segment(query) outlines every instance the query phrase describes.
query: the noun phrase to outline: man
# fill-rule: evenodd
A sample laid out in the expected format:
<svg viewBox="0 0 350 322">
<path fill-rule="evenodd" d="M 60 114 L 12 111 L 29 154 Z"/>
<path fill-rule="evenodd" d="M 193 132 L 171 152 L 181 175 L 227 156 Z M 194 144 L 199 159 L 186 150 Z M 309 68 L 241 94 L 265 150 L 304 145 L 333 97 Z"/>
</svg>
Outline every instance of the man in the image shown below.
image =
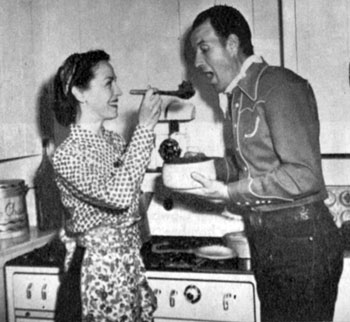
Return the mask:
<svg viewBox="0 0 350 322">
<path fill-rule="evenodd" d="M 254 55 L 250 29 L 242 14 L 231 6 L 213 6 L 199 14 L 193 23 L 190 40 L 195 53 L 194 60 L 195 67 L 201 71 L 219 95 L 222 102 L 227 94 L 229 103 L 226 115 L 232 125 L 234 156 L 225 158 L 217 168 L 217 180 L 209 180 L 199 173 L 192 173 L 192 178 L 201 183 L 202 187 L 191 192 L 198 197 L 220 200 L 229 206 L 240 207 L 246 215 L 246 230 L 250 244 L 253 268 L 260 300 L 262 321 L 331 321 L 333 316 L 338 284 L 342 270 L 343 260 L 343 245 L 337 228 L 323 200 L 327 197 L 321 166 L 318 112 L 313 90 L 307 81 L 287 69 L 269 66 L 261 57 Z"/>
</svg>

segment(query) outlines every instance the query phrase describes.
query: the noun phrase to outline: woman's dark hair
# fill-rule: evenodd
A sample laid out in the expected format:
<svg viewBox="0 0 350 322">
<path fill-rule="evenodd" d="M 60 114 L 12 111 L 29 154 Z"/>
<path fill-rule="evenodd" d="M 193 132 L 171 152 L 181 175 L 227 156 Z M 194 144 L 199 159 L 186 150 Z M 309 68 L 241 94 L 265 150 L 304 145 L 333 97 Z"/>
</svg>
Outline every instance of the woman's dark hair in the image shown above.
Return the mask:
<svg viewBox="0 0 350 322">
<path fill-rule="evenodd" d="M 57 72 L 54 79 L 54 93 L 55 103 L 53 107 L 56 119 L 61 125 L 66 126 L 74 123 L 77 112 L 78 101 L 72 93 L 71 90 L 73 86 L 75 86 L 81 89 L 88 89 L 90 82 L 94 77 L 94 69 L 99 62 L 104 61 L 109 61 L 110 57 L 107 53 L 102 50 L 92 50 L 84 53 L 74 53 L 67 58 Z"/>
<path fill-rule="evenodd" d="M 249 26 L 247 22 L 241 13 L 236 9 L 232 7 L 224 5 L 218 5 L 210 8 L 200 13 L 195 19 L 192 26 L 192 31 L 205 22 L 209 20 L 216 33 L 221 40 L 225 43 L 230 34 L 235 34 L 238 38 L 240 42 L 240 47 L 245 55 L 250 56 L 254 54 L 253 46 L 251 40 L 251 32 Z"/>
</svg>

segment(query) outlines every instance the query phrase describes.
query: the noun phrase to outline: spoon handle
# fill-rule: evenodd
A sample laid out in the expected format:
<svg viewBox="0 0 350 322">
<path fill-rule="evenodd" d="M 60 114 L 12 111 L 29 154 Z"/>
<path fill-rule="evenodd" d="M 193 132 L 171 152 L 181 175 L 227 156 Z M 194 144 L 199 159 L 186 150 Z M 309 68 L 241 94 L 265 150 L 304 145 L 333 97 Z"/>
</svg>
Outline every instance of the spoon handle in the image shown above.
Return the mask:
<svg viewBox="0 0 350 322">
<path fill-rule="evenodd" d="M 154 93 L 161 95 L 176 96 L 178 95 L 178 92 L 176 91 L 168 91 L 156 90 Z M 148 90 L 132 89 L 134 90 L 130 90 L 130 94 L 133 95 L 144 95 L 147 91 Z"/>
</svg>

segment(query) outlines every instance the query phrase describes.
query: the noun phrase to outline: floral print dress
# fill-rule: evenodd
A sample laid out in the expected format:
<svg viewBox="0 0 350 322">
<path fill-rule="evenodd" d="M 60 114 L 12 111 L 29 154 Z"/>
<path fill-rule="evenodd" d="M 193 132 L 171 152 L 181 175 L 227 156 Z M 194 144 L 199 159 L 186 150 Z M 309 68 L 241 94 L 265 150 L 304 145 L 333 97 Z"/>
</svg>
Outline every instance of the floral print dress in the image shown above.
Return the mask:
<svg viewBox="0 0 350 322">
<path fill-rule="evenodd" d="M 115 321 L 142 322 L 152 321 L 152 315 L 156 307 L 156 299 L 147 282 L 144 265 L 140 254 L 141 242 L 138 222 L 140 218 L 138 211 L 140 188 L 154 144 L 154 133 L 141 126 L 137 126 L 128 147 L 120 136 L 103 128 L 103 137 L 98 136 L 76 125 L 72 125 L 69 137 L 59 146 L 54 155 L 53 162 L 57 177 L 57 184 L 61 192 L 62 201 L 67 210 L 65 233 L 61 236 L 69 236 L 66 260 L 67 267 L 76 243 L 85 249 L 81 272 L 82 321 Z"/>
</svg>

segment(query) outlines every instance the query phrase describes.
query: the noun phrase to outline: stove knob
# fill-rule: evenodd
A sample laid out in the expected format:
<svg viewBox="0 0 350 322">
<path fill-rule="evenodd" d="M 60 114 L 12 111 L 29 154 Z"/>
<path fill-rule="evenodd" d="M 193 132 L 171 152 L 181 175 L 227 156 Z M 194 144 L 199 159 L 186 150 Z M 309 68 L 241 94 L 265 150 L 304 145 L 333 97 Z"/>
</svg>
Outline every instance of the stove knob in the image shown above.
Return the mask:
<svg viewBox="0 0 350 322">
<path fill-rule="evenodd" d="M 174 307 L 175 305 L 175 298 L 178 293 L 176 290 L 172 290 L 170 293 L 169 303 L 170 307 Z"/>
<path fill-rule="evenodd" d="M 188 285 L 190 286 L 187 286 L 184 292 L 184 295 L 187 300 L 191 303 L 193 304 L 196 303 L 200 300 L 201 296 L 201 292 L 199 288 L 197 286 L 193 285 Z"/>
<path fill-rule="evenodd" d="M 335 204 L 336 200 L 336 196 L 334 192 L 330 191 L 328 191 L 328 196 L 326 200 L 325 199 L 325 204 L 329 207 L 330 207 Z"/>
<path fill-rule="evenodd" d="M 350 222 L 350 210 L 346 210 L 342 212 L 341 215 L 341 225 L 342 225 L 347 222 Z"/>
<path fill-rule="evenodd" d="M 349 207 L 350 205 L 350 191 L 343 191 L 340 195 L 339 197 L 340 199 L 341 204 L 347 207 Z"/>
<path fill-rule="evenodd" d="M 44 284 L 42 287 L 41 292 L 41 296 L 42 300 L 46 300 L 47 298 L 47 284 Z"/>
<path fill-rule="evenodd" d="M 31 299 L 32 297 L 32 293 L 33 283 L 29 283 L 26 290 L 26 297 L 27 299 Z"/>
</svg>

